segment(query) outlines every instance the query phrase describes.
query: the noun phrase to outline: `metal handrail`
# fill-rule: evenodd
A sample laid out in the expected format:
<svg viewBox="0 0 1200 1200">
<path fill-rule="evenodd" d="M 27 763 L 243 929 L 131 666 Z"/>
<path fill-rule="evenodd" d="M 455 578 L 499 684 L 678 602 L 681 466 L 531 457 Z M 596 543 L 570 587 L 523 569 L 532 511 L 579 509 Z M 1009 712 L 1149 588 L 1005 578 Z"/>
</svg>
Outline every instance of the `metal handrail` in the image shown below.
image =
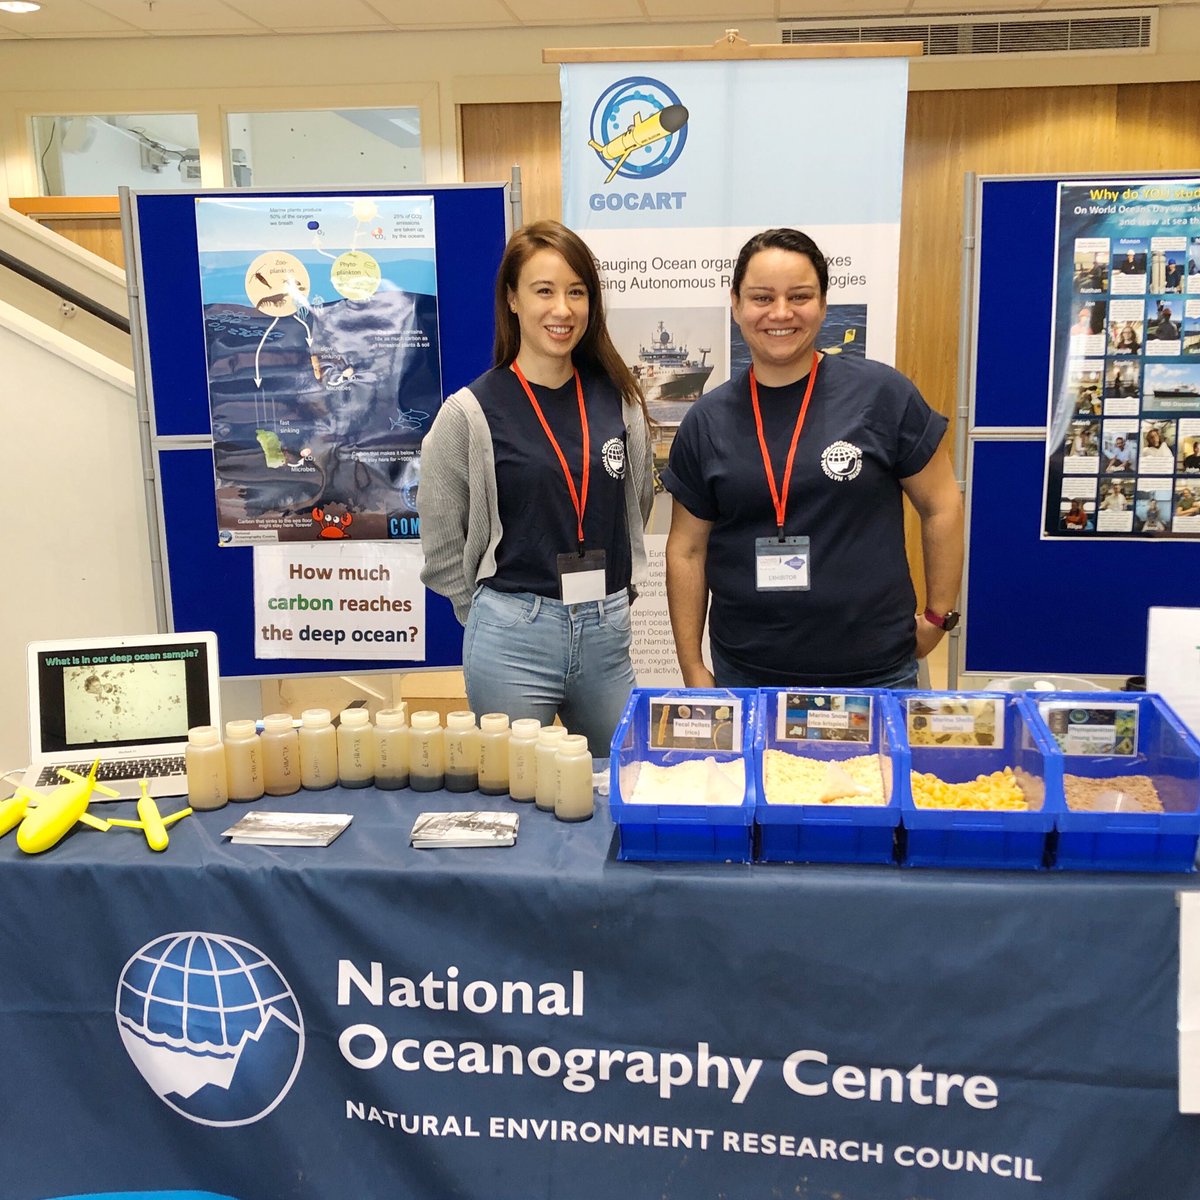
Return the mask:
<svg viewBox="0 0 1200 1200">
<path fill-rule="evenodd" d="M 5 251 L 0 250 L 0 267 L 4 267 L 56 295 L 61 299 L 92 315 L 127 334 L 130 333 L 130 322 L 128 317 L 109 308 Z"/>
</svg>

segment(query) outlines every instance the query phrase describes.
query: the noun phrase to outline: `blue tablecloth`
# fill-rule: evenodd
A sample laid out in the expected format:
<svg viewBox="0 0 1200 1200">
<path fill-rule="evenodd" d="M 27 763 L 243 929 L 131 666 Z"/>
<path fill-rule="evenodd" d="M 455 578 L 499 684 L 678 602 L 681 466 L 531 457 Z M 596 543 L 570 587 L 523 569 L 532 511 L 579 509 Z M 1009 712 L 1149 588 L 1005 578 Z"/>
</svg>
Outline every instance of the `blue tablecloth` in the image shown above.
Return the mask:
<svg viewBox="0 0 1200 1200">
<path fill-rule="evenodd" d="M 244 808 L 195 815 L 172 827 L 170 849 L 156 856 L 134 832 L 78 830 L 47 855 L 23 858 L 11 835 L 0 841 L 0 1024 L 4 1040 L 0 1193 L 6 1200 L 189 1189 L 247 1200 L 390 1197 L 478 1200 L 811 1197 L 874 1200 L 1039 1196 L 1065 1200 L 1200 1196 L 1200 1123 L 1177 1114 L 1177 892 L 1194 878 L 944 872 L 880 868 L 617 863 L 608 811 L 574 826 L 505 799 L 368 790 L 301 794 L 255 807 L 354 813 L 353 825 L 328 849 L 232 846 L 220 836 Z M 517 845 L 508 849 L 413 851 L 407 835 L 419 811 L 515 807 L 523 817 Z"/>
</svg>

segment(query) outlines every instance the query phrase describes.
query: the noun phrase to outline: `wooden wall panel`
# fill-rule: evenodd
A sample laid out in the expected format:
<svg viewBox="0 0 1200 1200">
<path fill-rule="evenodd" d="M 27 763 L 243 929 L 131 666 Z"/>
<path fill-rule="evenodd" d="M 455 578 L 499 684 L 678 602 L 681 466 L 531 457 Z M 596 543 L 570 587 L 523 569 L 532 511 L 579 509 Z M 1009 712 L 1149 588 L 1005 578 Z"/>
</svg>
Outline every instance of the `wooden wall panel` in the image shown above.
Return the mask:
<svg viewBox="0 0 1200 1200">
<path fill-rule="evenodd" d="M 460 106 L 464 182 L 507 180 L 513 165 L 521 166 L 524 222 L 546 219 L 562 220 L 560 105 L 555 102 L 535 103 L 475 104 Z"/>
<path fill-rule="evenodd" d="M 38 218 L 42 225 L 122 269 L 125 267 L 124 246 L 119 217 L 75 217 L 44 217 Z"/>
</svg>

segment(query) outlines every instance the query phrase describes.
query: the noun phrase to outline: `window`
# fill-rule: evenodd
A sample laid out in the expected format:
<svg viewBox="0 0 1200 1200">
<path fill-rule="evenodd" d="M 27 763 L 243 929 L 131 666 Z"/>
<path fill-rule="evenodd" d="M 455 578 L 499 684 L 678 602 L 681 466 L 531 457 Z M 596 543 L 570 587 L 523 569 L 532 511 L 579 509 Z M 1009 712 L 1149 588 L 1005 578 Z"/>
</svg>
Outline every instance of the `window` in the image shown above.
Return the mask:
<svg viewBox="0 0 1200 1200">
<path fill-rule="evenodd" d="M 356 185 L 419 182 L 423 179 L 420 133 L 420 109 L 413 107 L 390 109 L 352 109 L 315 111 L 238 113 L 227 116 L 231 180 L 235 186 L 271 187 Z"/>
<path fill-rule="evenodd" d="M 199 128 L 196 114 L 136 114 L 128 115 L 49 115 L 32 117 L 32 134 L 41 196 L 88 196 L 116 194 L 122 184 L 139 190 L 170 189 L 199 185 Z"/>
</svg>

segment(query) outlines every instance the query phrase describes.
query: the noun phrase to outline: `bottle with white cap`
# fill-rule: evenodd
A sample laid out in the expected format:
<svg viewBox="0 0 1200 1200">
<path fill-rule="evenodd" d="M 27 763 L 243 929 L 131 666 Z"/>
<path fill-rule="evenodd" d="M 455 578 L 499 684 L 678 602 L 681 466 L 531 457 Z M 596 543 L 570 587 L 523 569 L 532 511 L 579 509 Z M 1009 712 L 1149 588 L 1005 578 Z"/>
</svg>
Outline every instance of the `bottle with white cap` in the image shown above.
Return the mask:
<svg viewBox="0 0 1200 1200">
<path fill-rule="evenodd" d="M 236 802 L 255 801 L 264 795 L 264 778 L 261 746 L 254 721 L 247 719 L 231 720 L 226 723 L 224 743 L 229 799 Z"/>
<path fill-rule="evenodd" d="M 349 788 L 366 788 L 374 782 L 376 758 L 375 732 L 371 724 L 369 711 L 364 708 L 347 708 L 340 713 L 337 737 L 338 778 L 341 786 Z"/>
<path fill-rule="evenodd" d="M 479 735 L 474 711 L 462 710 L 448 713 L 445 734 L 445 788 L 452 792 L 468 792 L 476 790 L 478 786 Z"/>
<path fill-rule="evenodd" d="M 569 733 L 564 726 L 553 725 L 541 728 L 536 749 L 536 764 L 535 804 L 539 810 L 553 812 L 555 807 L 556 764 L 555 757 L 558 742 Z"/>
<path fill-rule="evenodd" d="M 338 752 L 336 732 L 332 724 L 330 709 L 314 708 L 301 711 L 301 727 L 298 731 L 301 778 L 302 787 L 308 790 L 323 790 L 333 787 L 338 781 Z"/>
<path fill-rule="evenodd" d="M 376 751 L 377 755 L 375 783 L 381 790 L 397 790 L 409 786 L 409 729 L 407 721 L 407 705 L 402 701 L 393 709 L 381 710 L 376 715 Z"/>
<path fill-rule="evenodd" d="M 276 796 L 291 795 L 298 791 L 301 785 L 298 736 L 290 713 L 275 713 L 263 717 L 263 731 L 260 737 L 263 760 L 265 791 L 267 795 Z"/>
<path fill-rule="evenodd" d="M 412 713 L 410 720 L 409 764 L 410 772 L 410 786 L 414 791 L 428 792 L 442 789 L 445 779 L 445 752 L 443 732 L 438 711 L 422 710 Z"/>
<path fill-rule="evenodd" d="M 481 794 L 495 796 L 509 794 L 509 746 L 510 736 L 509 719 L 506 713 L 488 713 L 480 716 L 478 787 Z"/>
<path fill-rule="evenodd" d="M 188 800 L 194 810 L 210 810 L 222 808 L 228 802 L 228 783 L 224 749 L 217 726 L 206 725 L 189 728 L 185 757 Z"/>
<path fill-rule="evenodd" d="M 555 816 L 560 820 L 572 822 L 589 820 L 594 814 L 593 780 L 593 765 L 586 736 L 581 735 L 568 735 L 559 739 L 555 756 Z"/>
<path fill-rule="evenodd" d="M 521 718 L 512 722 L 508 749 L 509 757 L 509 794 L 514 801 L 534 802 L 536 790 L 537 770 L 536 749 L 541 728 L 540 722 L 530 718 Z"/>
</svg>

